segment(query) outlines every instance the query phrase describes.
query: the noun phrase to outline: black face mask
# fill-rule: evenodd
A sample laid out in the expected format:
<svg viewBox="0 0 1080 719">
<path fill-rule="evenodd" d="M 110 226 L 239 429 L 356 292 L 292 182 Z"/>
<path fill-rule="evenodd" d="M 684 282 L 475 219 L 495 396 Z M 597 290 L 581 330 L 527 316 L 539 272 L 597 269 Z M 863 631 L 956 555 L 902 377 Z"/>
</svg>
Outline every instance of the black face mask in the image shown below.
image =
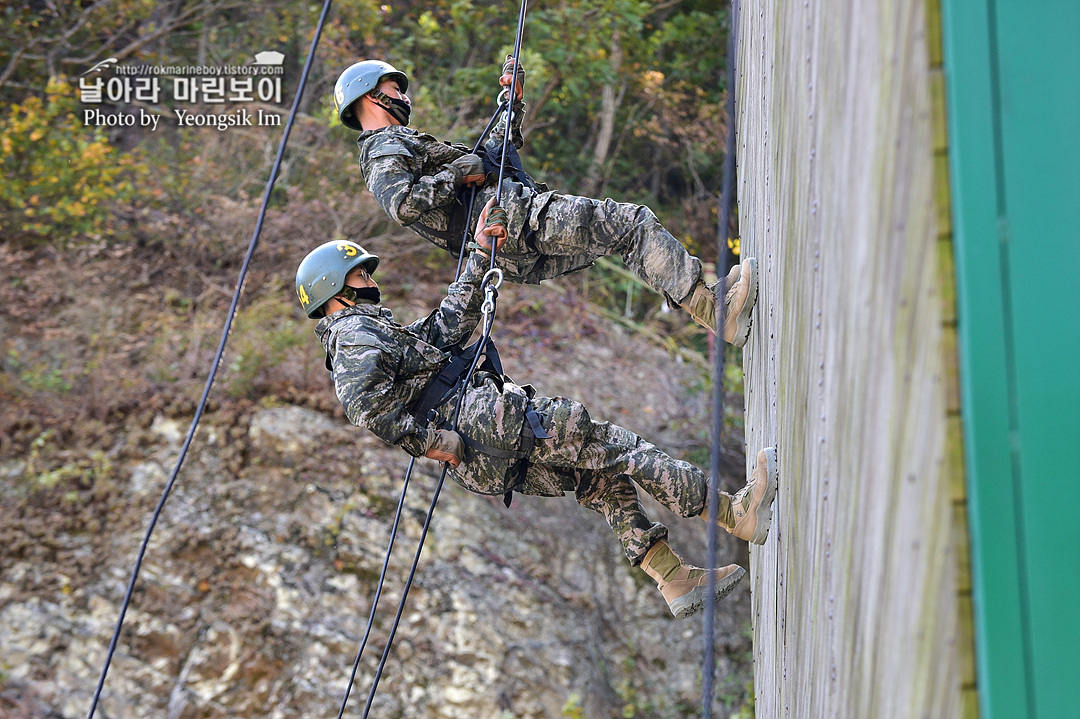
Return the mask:
<svg viewBox="0 0 1080 719">
<path fill-rule="evenodd" d="M 340 296 L 349 301 L 370 304 L 379 304 L 381 300 L 381 294 L 378 287 L 369 287 L 359 288 L 346 286 L 340 294 Z"/>
<path fill-rule="evenodd" d="M 391 104 L 390 107 L 385 108 L 390 115 L 404 126 L 408 126 L 411 113 L 411 105 L 403 100 L 395 98 L 387 98 Z"/>
<path fill-rule="evenodd" d="M 392 97 L 376 88 L 369 93 L 372 98 L 397 121 L 403 126 L 408 126 L 411 112 L 411 105 L 406 101 L 402 99 Z"/>
</svg>

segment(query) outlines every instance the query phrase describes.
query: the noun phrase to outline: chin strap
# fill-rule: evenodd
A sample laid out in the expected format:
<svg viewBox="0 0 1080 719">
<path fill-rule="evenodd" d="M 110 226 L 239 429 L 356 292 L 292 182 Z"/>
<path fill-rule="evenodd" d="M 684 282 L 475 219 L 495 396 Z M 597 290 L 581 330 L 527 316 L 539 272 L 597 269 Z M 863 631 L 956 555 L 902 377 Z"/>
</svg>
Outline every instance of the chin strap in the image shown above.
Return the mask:
<svg viewBox="0 0 1080 719">
<path fill-rule="evenodd" d="M 371 97 L 393 117 L 404 126 L 408 126 L 411 114 L 411 105 L 406 101 L 396 98 L 391 97 L 376 88 L 368 93 Z"/>
</svg>

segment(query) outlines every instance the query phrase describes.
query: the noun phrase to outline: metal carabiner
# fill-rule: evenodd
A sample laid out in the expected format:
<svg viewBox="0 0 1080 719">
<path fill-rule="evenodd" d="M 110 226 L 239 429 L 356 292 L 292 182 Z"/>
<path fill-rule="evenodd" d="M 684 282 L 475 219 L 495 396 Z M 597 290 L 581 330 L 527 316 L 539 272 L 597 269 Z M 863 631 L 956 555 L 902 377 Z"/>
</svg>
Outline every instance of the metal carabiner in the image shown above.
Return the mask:
<svg viewBox="0 0 1080 719">
<path fill-rule="evenodd" d="M 498 278 L 493 282 L 494 289 L 498 290 L 501 286 L 504 278 L 502 270 L 497 267 L 488 270 L 483 277 L 481 283 L 481 288 L 486 288 L 490 286 L 489 279 L 494 276 Z"/>
<path fill-rule="evenodd" d="M 492 319 L 496 308 L 495 301 L 495 292 L 493 288 L 489 287 L 481 307 L 481 312 L 486 318 L 491 317 Z"/>
</svg>

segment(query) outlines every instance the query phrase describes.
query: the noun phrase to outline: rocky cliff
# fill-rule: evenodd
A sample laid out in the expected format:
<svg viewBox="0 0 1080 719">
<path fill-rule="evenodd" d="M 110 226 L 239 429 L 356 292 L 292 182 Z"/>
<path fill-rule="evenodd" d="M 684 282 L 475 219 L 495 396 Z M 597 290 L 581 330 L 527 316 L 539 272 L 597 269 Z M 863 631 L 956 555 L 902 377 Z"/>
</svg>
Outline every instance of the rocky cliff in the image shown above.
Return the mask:
<svg viewBox="0 0 1080 719">
<path fill-rule="evenodd" d="M 237 385 L 253 329 L 234 335 L 230 385 L 219 386 L 149 547 L 97 715 L 112 718 L 335 717 L 369 613 L 408 457 L 349 424 L 336 406 L 313 336 L 292 350 L 307 363 L 277 384 Z M 86 715 L 140 540 L 178 454 L 208 356 L 204 341 L 222 321 L 217 289 L 195 292 L 145 251 L 82 254 L 81 292 L 75 298 L 51 280 L 71 266 L 71 256 L 5 250 L 3 266 L 4 436 L 0 446 L 0 717 L 81 717 Z M 412 718 L 673 717 L 697 715 L 700 700 L 701 622 L 673 620 L 650 580 L 627 564 L 602 518 L 566 499 L 517 498 L 508 510 L 499 499 L 473 495 L 446 483 L 371 716 Z M 504 363 L 514 378 L 582 400 L 595 416 L 624 424 L 676 454 L 702 460 L 708 404 L 701 370 L 598 317 L 566 286 L 560 289 L 507 287 L 500 304 Z M 359 716 L 420 534 L 439 466 L 421 459 L 412 480 L 377 622 L 345 716 Z M 745 702 L 750 669 L 748 582 L 719 605 L 717 716 L 728 716 Z M 674 545 L 698 564 L 705 562 L 705 524 L 678 518 L 649 501 L 650 512 L 670 526 Z M 406 284 L 401 270 L 387 273 L 383 291 L 397 279 L 406 321 L 437 299 L 440 282 Z M 291 308 L 288 282 L 267 269 L 248 287 L 247 307 L 278 301 Z M 741 486 L 742 460 L 737 433 L 725 458 L 727 488 Z M 721 558 L 746 564 L 746 547 L 722 537 Z M 136 278 L 115 295 L 100 292 L 110 277 Z M 43 313 L 14 301 L 36 286 Z M 172 364 L 155 376 L 146 367 L 167 352 Z M 292 309 L 287 320 L 306 336 L 311 327 Z M 202 301 L 203 313 L 183 303 L 186 296 Z M 207 284 L 228 287 L 227 273 Z"/>
</svg>

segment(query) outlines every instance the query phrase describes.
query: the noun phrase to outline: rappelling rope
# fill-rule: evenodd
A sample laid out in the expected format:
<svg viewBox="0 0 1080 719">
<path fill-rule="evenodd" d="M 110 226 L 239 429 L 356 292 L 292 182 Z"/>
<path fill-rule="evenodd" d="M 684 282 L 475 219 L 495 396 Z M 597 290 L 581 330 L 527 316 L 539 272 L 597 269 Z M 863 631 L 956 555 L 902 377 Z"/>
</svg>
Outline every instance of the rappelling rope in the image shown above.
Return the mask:
<svg viewBox="0 0 1080 719">
<path fill-rule="evenodd" d="M 395 540 L 410 479 L 416 461 L 414 456 L 410 461 L 403 483 L 397 508 L 391 529 L 390 537 L 372 604 L 364 636 L 353 663 L 349 680 L 337 717 L 341 719 L 348 701 L 362 655 L 371 633 L 377 608 L 385 582 L 385 578 Z"/>
<path fill-rule="evenodd" d="M 736 111 L 735 70 L 738 0 L 732 0 L 727 55 L 727 113 L 726 142 L 717 230 L 717 270 L 720 277 L 718 303 L 719 312 L 717 337 L 714 343 L 714 395 L 712 411 L 712 442 L 710 457 L 708 516 L 714 518 L 709 523 L 707 566 L 711 575 L 710 580 L 715 581 L 715 568 L 717 564 L 717 540 L 718 528 L 715 519 L 718 515 L 720 459 L 722 440 L 724 397 L 723 381 L 724 375 L 724 351 L 723 328 L 726 311 L 726 268 L 731 260 L 728 239 L 731 217 L 733 184 L 735 167 L 735 137 Z M 715 668 L 714 645 L 715 609 L 716 603 L 714 591 L 706 592 L 704 619 L 704 643 L 702 677 L 702 718 L 710 719 Z"/>
<path fill-rule="evenodd" d="M 496 267 L 497 242 L 493 242 L 490 251 L 490 266 L 481 281 L 480 288 L 484 295 L 481 311 L 483 319 L 481 336 L 468 371 L 462 381 L 451 426 L 456 433 L 467 387 L 483 355 L 492 329 L 497 308 L 498 290 L 503 280 L 502 271 Z M 396 634 L 407 598 L 413 582 L 426 538 L 450 464 L 445 462 L 433 494 L 409 572 L 388 637 L 370 687 L 362 717 L 367 719 Z M 528 0 L 522 0 L 519 15 L 513 55 L 513 78 L 504 102 L 500 101 L 499 107 L 485 128 L 474 149 L 474 153 L 478 150 L 505 106 L 505 125 L 496 196 L 496 205 L 500 205 L 513 112 L 513 91 L 519 65 L 520 49 Z M 399 519 L 404 503 L 405 492 L 415 463 L 413 458 L 407 471 L 383 565 L 373 601 L 365 634 L 355 658 L 348 684 L 337 717 L 341 719 L 346 708 L 359 664 L 370 634 L 395 539 Z M 469 233 L 467 221 L 455 275 L 455 281 L 460 274 Z M 475 186 L 470 194 L 467 218 L 471 219 L 476 193 Z"/>
<path fill-rule="evenodd" d="M 470 188 L 470 194 L 467 209 L 465 226 L 461 243 L 457 265 L 454 276 L 455 281 L 460 275 L 471 232 L 469 224 L 474 207 L 477 190 L 475 185 Z M 493 127 L 500 114 L 504 112 L 504 102 L 501 102 L 472 149 L 473 154 L 477 153 Z"/>
<path fill-rule="evenodd" d="M 502 184 L 504 176 L 507 156 L 511 139 L 514 108 L 515 87 L 520 69 L 520 51 L 527 5 L 527 0 L 522 0 L 520 7 L 513 57 L 512 75 L 510 84 L 506 89 L 506 105 L 504 129 L 499 168 L 498 183 L 496 187 L 496 194 L 495 205 L 501 208 L 502 192 L 503 188 Z M 490 256 L 490 267 L 493 271 L 496 266 L 496 257 L 495 242 L 492 242 L 492 248 Z"/>
<path fill-rule="evenodd" d="M 332 1 L 325 0 L 305 63 L 291 110 L 285 126 L 273 167 L 269 177 L 253 234 L 242 265 L 215 357 L 200 400 L 173 471 L 156 507 L 139 549 L 117 621 L 87 717 L 93 719 L 129 605 L 149 540 L 177 478 L 203 413 L 217 372 L 221 362 L 248 269 L 257 245 L 270 198 L 283 158 L 284 152 L 299 106 L 315 53 Z"/>
<path fill-rule="evenodd" d="M 358 670 L 359 664 L 372 630 L 374 620 L 384 585 L 387 568 L 396 539 L 396 535 L 404 503 L 404 499 L 415 463 L 415 458 L 411 458 L 403 483 L 401 494 L 393 522 L 390 537 L 362 641 L 354 659 L 348 683 L 336 719 L 342 718 Z M 490 132 L 503 109 L 501 104 L 487 124 L 474 148 L 474 153 L 478 150 Z M 470 231 L 467 221 L 454 278 L 459 277 Z M 471 190 L 466 217 L 471 217 L 476 195 L 475 185 Z"/>
<path fill-rule="evenodd" d="M 366 719 L 371 709 L 377 689 L 397 631 L 407 598 L 413 582 L 419 561 L 436 506 L 450 465 L 445 461 L 428 510 L 403 592 L 367 698 L 362 718 Z M 453 431 L 457 430 L 460 415 L 469 381 L 480 361 L 492 328 L 496 307 L 497 290 L 502 281 L 502 272 L 496 268 L 487 272 L 482 281 L 482 286 L 485 290 L 485 299 L 482 307 L 483 319 L 483 331 L 478 349 L 460 390 L 451 427 Z"/>
</svg>

